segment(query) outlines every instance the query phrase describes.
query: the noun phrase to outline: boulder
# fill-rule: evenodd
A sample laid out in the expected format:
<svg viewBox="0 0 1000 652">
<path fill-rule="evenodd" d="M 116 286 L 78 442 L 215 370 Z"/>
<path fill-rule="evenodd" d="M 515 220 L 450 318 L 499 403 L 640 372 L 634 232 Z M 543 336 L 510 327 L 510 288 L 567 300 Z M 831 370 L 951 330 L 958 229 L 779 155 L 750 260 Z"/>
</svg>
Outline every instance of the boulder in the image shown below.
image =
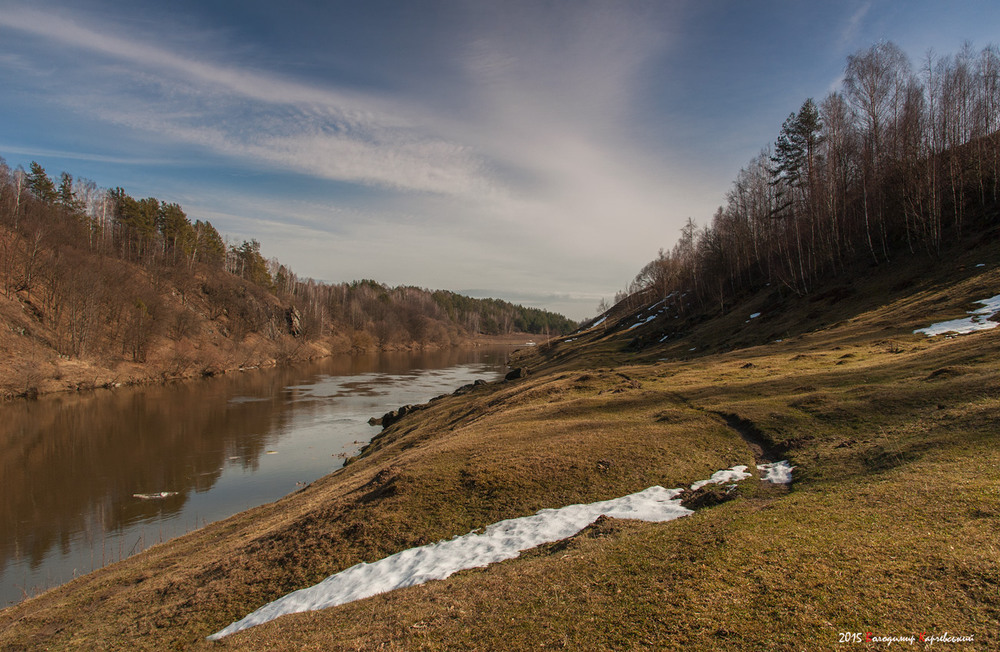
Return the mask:
<svg viewBox="0 0 1000 652">
<path fill-rule="evenodd" d="M 510 381 L 526 377 L 528 376 L 530 372 L 528 368 L 524 367 L 520 367 L 508 372 L 505 376 L 505 380 Z"/>
<path fill-rule="evenodd" d="M 386 413 L 381 417 L 380 421 L 383 428 L 387 428 L 397 422 L 403 417 L 421 408 L 417 406 L 409 405 L 405 405 L 395 410 Z"/>
</svg>

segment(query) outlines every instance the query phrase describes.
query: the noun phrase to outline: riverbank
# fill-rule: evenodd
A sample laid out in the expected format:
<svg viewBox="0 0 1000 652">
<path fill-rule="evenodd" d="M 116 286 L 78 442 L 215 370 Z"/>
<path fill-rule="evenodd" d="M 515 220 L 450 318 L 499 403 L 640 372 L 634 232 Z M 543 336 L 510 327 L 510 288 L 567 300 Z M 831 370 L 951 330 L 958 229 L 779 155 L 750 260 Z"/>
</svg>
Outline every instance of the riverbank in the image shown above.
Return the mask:
<svg viewBox="0 0 1000 652">
<path fill-rule="evenodd" d="M 477 386 L 465 395 L 450 395 L 403 418 L 380 435 L 378 444 L 352 464 L 285 498 L 209 526 L 0 612 L 0 648 L 103 646 L 108 649 L 523 649 L 540 645 L 576 649 L 829 649 L 844 632 L 956 634 L 975 637 L 968 649 L 986 649 L 1000 626 L 995 535 L 1000 519 L 995 478 L 1000 459 L 995 425 L 1000 416 L 1000 340 L 994 331 L 931 339 L 912 331 L 950 317 L 998 281 L 987 273 L 965 281 L 914 290 L 884 303 L 877 293 L 866 308 L 829 312 L 826 326 L 753 347 L 698 355 L 689 339 L 676 345 L 682 356 L 660 347 L 629 350 L 630 322 L 532 348 L 519 361 L 533 370 L 526 378 Z M 761 482 L 742 483 L 728 500 L 667 524 L 608 520 L 566 541 L 544 546 L 500 564 L 317 612 L 287 616 L 209 644 L 204 638 L 279 597 L 346 568 L 547 508 L 612 499 L 654 486 L 685 487 L 717 470 L 756 463 L 760 451 L 781 452 L 795 469 L 791 491 L 774 492 Z M 696 337 L 729 337 L 739 329 L 708 321 Z M 741 327 L 767 333 L 775 324 L 765 315 Z"/>
<path fill-rule="evenodd" d="M 237 339 L 208 321 L 183 336 L 174 337 L 158 336 L 147 342 L 142 362 L 134 361 L 128 355 L 74 356 L 61 355 L 53 344 L 59 339 L 58 334 L 32 318 L 19 302 L 0 297 L 0 330 L 0 401 L 60 393 L 126 386 L 151 385 L 209 376 L 305 363 L 337 355 L 364 355 L 372 353 L 435 350 L 453 347 L 521 345 L 539 336 L 522 333 L 499 335 L 465 335 L 455 332 L 444 342 L 438 341 L 380 345 L 365 333 L 331 333 L 320 338 L 309 339 L 283 334 L 265 337 L 257 333 L 249 333 Z"/>
<path fill-rule="evenodd" d="M 0 432 L 0 543 L 0 609 L 149 547 L 249 508 L 278 499 L 343 466 L 380 429 L 369 426 L 368 418 L 405 404 L 421 403 L 464 384 L 503 377 L 507 347 L 471 347 L 449 350 L 330 357 L 308 363 L 166 384 L 58 394 L 4 404 Z"/>
</svg>

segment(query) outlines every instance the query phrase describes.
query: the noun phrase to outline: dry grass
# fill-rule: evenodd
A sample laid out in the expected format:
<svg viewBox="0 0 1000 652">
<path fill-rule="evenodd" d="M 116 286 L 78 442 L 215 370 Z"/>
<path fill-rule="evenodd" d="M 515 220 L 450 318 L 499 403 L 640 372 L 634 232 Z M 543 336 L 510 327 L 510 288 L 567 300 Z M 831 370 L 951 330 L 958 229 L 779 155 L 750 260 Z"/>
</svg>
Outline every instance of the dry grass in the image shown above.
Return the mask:
<svg viewBox="0 0 1000 652">
<path fill-rule="evenodd" d="M 197 531 L 0 613 L 0 648 L 164 649 L 197 647 L 233 649 L 606 649 L 805 650 L 837 648 L 841 631 L 905 636 L 917 632 L 975 635 L 974 649 L 994 649 L 1000 627 L 1000 493 L 996 479 L 1000 461 L 996 424 L 1000 418 L 1000 334 L 990 331 L 952 339 L 907 335 L 913 324 L 927 325 L 933 308 L 946 317 L 998 282 L 985 275 L 913 291 L 894 302 L 840 314 L 840 324 L 773 344 L 683 359 L 666 348 L 624 353 L 622 337 L 593 332 L 576 346 L 550 344 L 521 359 L 540 373 L 441 400 L 386 430 L 365 456 L 295 495 Z M 721 414 L 742 418 L 770 450 L 783 452 L 797 468 L 791 493 L 746 481 L 736 499 L 666 524 L 605 521 L 572 538 L 484 569 L 319 612 L 285 617 L 210 645 L 202 638 L 272 599 L 357 563 L 544 508 L 615 497 L 655 485 L 685 485 L 723 467 L 754 462 L 753 451 Z"/>
</svg>

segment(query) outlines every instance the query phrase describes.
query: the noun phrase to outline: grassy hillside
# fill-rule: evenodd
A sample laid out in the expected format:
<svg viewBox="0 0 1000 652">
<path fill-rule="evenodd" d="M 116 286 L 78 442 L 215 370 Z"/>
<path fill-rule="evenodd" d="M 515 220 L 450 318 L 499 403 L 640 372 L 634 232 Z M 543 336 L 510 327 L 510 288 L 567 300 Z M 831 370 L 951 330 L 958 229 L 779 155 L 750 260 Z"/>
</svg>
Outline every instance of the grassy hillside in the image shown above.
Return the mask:
<svg viewBox="0 0 1000 652">
<path fill-rule="evenodd" d="M 673 318 L 667 311 L 646 322 L 649 309 L 619 314 L 590 330 L 522 352 L 513 363 L 532 369 L 527 378 L 478 386 L 467 394 L 449 396 L 392 424 L 353 464 L 280 501 L 219 522 L 0 612 L 0 648 L 170 649 L 620 649 L 789 650 L 838 648 L 845 632 L 904 637 L 918 633 L 974 636 L 975 642 L 946 649 L 994 649 L 1000 629 L 1000 512 L 998 422 L 1000 415 L 1000 333 L 991 330 L 957 337 L 913 335 L 912 330 L 963 314 L 1000 289 L 1000 246 L 986 239 L 934 266 L 919 256 L 821 289 L 813 298 L 783 297 L 766 289 L 724 313 Z M 655 485 L 679 488 L 716 470 L 781 455 L 796 467 L 790 489 L 745 479 L 729 500 L 663 525 L 605 519 L 569 540 L 541 547 L 508 562 L 326 610 L 281 618 L 211 644 L 203 637 L 289 591 L 308 586 L 341 569 L 548 507 L 613 498 Z"/>
</svg>

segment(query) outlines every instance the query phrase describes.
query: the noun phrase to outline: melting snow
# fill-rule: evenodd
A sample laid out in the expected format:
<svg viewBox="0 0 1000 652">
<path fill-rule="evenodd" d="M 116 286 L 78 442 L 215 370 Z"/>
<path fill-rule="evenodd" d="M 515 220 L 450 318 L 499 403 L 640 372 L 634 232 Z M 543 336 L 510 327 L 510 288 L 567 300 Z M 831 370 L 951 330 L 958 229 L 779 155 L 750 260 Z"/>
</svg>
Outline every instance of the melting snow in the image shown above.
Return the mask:
<svg viewBox="0 0 1000 652">
<path fill-rule="evenodd" d="M 656 486 L 621 498 L 588 504 L 578 504 L 556 509 L 543 509 L 535 515 L 502 521 L 489 526 L 481 533 L 473 532 L 453 539 L 403 551 L 370 564 L 361 563 L 327 578 L 314 586 L 291 593 L 261 608 L 209 637 L 214 640 L 287 614 L 327 608 L 400 588 L 421 584 L 430 580 L 443 579 L 458 571 L 517 557 L 521 551 L 572 536 L 602 515 L 655 522 L 669 521 L 691 513 L 676 497 L 682 490 Z"/>
<path fill-rule="evenodd" d="M 635 328 L 651 321 L 656 318 L 658 313 L 651 315 L 644 320 L 641 320 L 631 326 L 626 330 L 631 330 Z"/>
<path fill-rule="evenodd" d="M 592 328 L 597 326 L 605 322 L 608 316 L 604 316 L 599 320 L 592 324 L 589 328 Z"/>
<path fill-rule="evenodd" d="M 979 309 L 970 312 L 971 317 L 936 323 L 926 328 L 914 330 L 914 334 L 921 333 L 931 336 L 952 332 L 959 334 L 967 334 L 975 331 L 991 329 L 999 326 L 998 322 L 990 321 L 990 318 L 1000 312 L 1000 295 L 976 302 L 984 306 Z"/>
<path fill-rule="evenodd" d="M 568 339 L 562 341 L 565 343 L 570 343 L 576 340 L 576 338 L 572 338 Z"/>
<path fill-rule="evenodd" d="M 750 315 L 749 319 L 753 319 L 757 318 L 762 314 L 759 312 L 757 312 Z"/>
<path fill-rule="evenodd" d="M 285 595 L 207 638 L 214 640 L 287 614 L 323 609 L 436 579 L 443 579 L 461 570 L 486 566 L 492 563 L 517 557 L 522 551 L 574 535 L 602 515 L 654 522 L 665 522 L 690 514 L 677 497 L 683 490 L 654 487 L 620 498 L 588 504 L 578 504 L 556 509 L 544 509 L 532 516 L 510 519 L 490 525 L 481 533 L 474 532 L 425 546 L 409 549 L 370 564 L 361 563 L 329 577 L 316 585 Z M 732 483 L 751 477 L 746 465 L 739 465 L 714 473 L 710 478 L 690 485 L 692 490 L 714 483 Z M 776 483 L 790 483 L 792 467 L 786 461 L 756 467 L 766 472 L 764 479 Z"/>
<path fill-rule="evenodd" d="M 748 467 L 745 465 L 737 465 L 729 469 L 717 471 L 708 479 L 696 482 L 690 486 L 691 490 L 696 490 L 708 484 L 721 484 L 735 482 L 751 477 L 751 474 L 746 471 Z"/>
<path fill-rule="evenodd" d="M 777 484 L 789 484 L 792 480 L 792 472 L 793 468 L 786 459 L 778 462 L 757 465 L 757 469 L 765 472 L 762 480 Z"/>
</svg>

